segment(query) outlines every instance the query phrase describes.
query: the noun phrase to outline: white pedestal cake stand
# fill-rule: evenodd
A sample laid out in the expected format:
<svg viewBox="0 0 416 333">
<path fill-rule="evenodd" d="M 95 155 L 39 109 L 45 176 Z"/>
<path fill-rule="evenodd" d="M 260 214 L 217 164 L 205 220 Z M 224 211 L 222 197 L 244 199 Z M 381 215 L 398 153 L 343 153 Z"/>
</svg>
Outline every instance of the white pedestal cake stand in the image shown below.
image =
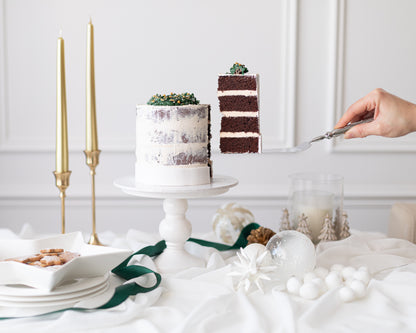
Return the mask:
<svg viewBox="0 0 416 333">
<path fill-rule="evenodd" d="M 160 273 L 168 273 L 177 272 L 186 268 L 193 267 L 200 267 L 205 265 L 205 261 L 190 254 L 184 248 L 184 244 L 191 235 L 192 229 L 191 223 L 186 219 L 186 213 L 188 206 L 187 199 L 207 197 L 222 194 L 228 191 L 231 187 L 235 186 L 239 183 L 235 178 L 224 176 L 217 176 L 212 179 L 211 184 L 192 186 L 158 186 L 142 184 L 135 184 L 135 177 L 128 177 L 120 178 L 114 181 L 114 185 L 129 195 L 153 198 L 159 198 L 164 199 L 163 204 L 165 215 L 164 219 L 160 222 L 159 231 L 161 236 L 166 242 L 167 249 L 154 260 Z"/>
</svg>

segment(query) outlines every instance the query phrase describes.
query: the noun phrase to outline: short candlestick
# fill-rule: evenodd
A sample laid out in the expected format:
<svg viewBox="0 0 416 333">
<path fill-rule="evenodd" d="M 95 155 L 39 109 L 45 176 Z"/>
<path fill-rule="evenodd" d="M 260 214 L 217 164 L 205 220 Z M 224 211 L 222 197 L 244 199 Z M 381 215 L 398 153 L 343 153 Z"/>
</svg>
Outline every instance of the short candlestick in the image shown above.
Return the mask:
<svg viewBox="0 0 416 333">
<path fill-rule="evenodd" d="M 61 205 L 61 231 L 63 235 L 65 232 L 65 199 L 66 195 L 65 192 L 67 188 L 69 185 L 69 179 L 71 172 L 72 171 L 60 172 L 54 171 L 54 173 L 56 180 L 56 185 L 59 189 L 60 191 Z"/>
</svg>

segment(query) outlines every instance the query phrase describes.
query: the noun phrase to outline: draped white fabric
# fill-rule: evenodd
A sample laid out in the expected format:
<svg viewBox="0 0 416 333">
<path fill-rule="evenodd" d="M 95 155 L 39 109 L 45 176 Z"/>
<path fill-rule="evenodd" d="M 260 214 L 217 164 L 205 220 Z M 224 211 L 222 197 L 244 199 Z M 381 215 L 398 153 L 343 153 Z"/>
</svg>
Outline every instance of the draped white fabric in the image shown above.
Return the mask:
<svg viewBox="0 0 416 333">
<path fill-rule="evenodd" d="M 227 275 L 232 269 L 232 263 L 236 258 L 233 251 L 223 253 L 191 243 L 186 244 L 188 251 L 205 258 L 207 262 L 206 268 L 192 268 L 172 275 L 164 275 L 160 287 L 149 293 L 132 297 L 116 308 L 85 313 L 72 311 L 40 317 L 0 321 L 0 332 L 123 332 L 187 332 L 191 333 L 214 332 L 351 332 L 416 332 L 416 245 L 404 240 L 390 239 L 381 234 L 353 231 L 353 235 L 343 241 L 323 243 L 317 247 L 317 264 L 327 268 L 336 263 L 355 267 L 367 266 L 373 277 L 368 286 L 367 294 L 364 298 L 347 303 L 341 301 L 336 290 L 329 291 L 314 301 L 287 294 L 283 287 L 272 281 L 266 285 L 264 294 L 257 290 L 247 293 L 234 290 L 231 278 Z M 132 230 L 122 237 L 109 232 L 100 234 L 100 240 L 115 247 L 123 247 L 135 250 L 158 241 L 159 237 Z M 26 227 L 19 236 L 7 230 L 0 230 L 0 237 L 16 237 L 31 238 L 36 236 L 30 228 Z M 147 256 L 135 259 L 148 267 L 155 268 L 153 263 Z M 216 241 L 213 234 L 193 236 Z"/>
</svg>

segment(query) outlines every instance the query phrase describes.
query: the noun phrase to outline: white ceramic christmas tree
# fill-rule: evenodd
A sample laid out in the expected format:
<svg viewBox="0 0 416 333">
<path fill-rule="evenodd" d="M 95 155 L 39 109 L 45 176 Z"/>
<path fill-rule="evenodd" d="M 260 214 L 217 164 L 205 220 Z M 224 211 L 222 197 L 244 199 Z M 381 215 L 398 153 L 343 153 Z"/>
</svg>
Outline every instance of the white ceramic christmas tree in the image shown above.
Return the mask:
<svg viewBox="0 0 416 333">
<path fill-rule="evenodd" d="M 344 239 L 350 236 L 350 230 L 349 226 L 348 217 L 347 213 L 343 212 L 341 220 L 340 232 L 339 237 L 340 239 Z"/>
<path fill-rule="evenodd" d="M 295 230 L 304 234 L 310 239 L 312 239 L 312 234 L 310 229 L 309 224 L 307 220 L 309 218 L 303 214 L 302 214 L 299 220 L 297 229 Z"/>
<path fill-rule="evenodd" d="M 283 214 L 281 220 L 280 228 L 279 231 L 289 230 L 293 229 L 292 228 L 290 224 L 289 215 L 288 209 L 284 208 L 283 210 Z"/>
<path fill-rule="evenodd" d="M 319 240 L 324 241 L 332 241 L 337 240 L 337 237 L 335 231 L 334 226 L 330 217 L 329 218 L 329 214 L 327 214 L 325 218 L 324 223 L 319 236 L 318 237 Z"/>
</svg>

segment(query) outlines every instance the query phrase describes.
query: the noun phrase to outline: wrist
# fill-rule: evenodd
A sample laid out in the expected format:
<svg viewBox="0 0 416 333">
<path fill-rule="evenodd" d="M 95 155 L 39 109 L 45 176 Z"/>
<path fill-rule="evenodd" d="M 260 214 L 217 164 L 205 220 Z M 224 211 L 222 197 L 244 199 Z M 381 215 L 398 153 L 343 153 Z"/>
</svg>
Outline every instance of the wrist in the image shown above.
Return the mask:
<svg viewBox="0 0 416 333">
<path fill-rule="evenodd" d="M 416 104 L 411 104 L 410 110 L 408 114 L 408 119 L 410 131 L 408 132 L 416 132 Z"/>
</svg>

